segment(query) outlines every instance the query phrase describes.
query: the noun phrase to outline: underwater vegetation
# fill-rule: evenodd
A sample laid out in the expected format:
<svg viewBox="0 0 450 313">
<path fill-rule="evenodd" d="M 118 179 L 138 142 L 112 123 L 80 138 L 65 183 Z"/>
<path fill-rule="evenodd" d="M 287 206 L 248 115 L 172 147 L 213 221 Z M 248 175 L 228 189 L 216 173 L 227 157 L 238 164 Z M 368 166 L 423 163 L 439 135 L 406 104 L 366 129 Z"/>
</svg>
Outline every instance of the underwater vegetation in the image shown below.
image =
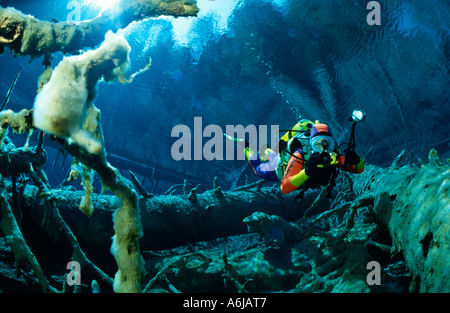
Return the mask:
<svg viewBox="0 0 450 313">
<path fill-rule="evenodd" d="M 199 9 L 194 0 L 121 0 L 95 18 L 77 23 L 43 21 L 12 8 L 0 8 L 0 52 L 8 51 L 19 58 L 29 56 L 33 60 L 44 56 L 44 70 L 38 80 L 38 89 L 32 108 L 15 112 L 7 105 L 23 69 L 17 73 L 9 89 L 0 114 L 0 292 L 74 292 L 172 293 L 187 292 L 290 292 L 450 292 L 450 243 L 448 239 L 450 223 L 450 164 L 433 149 L 429 150 L 428 159 L 417 163 L 402 162 L 408 152 L 404 150 L 386 167 L 365 162 L 364 171 L 357 175 L 345 172 L 338 176 L 333 191 L 324 186 L 298 194 L 281 192 L 279 184 L 263 180 L 241 182 L 244 171 L 233 172 L 235 182 L 231 188 L 223 186 L 219 174 L 205 186 L 185 178 L 183 183 L 173 184 L 166 192 L 156 193 L 145 185 L 130 168 L 124 173 L 109 162 L 115 156 L 108 153 L 101 116 L 99 84 L 104 83 L 117 87 L 135 83 L 136 76 L 150 73 L 157 60 L 144 59 L 145 66 L 131 74 L 131 45 L 120 30 L 135 22 L 164 15 L 178 17 L 197 16 Z M 56 188 L 49 181 L 49 171 L 44 169 L 50 161 L 47 149 L 57 146 L 63 156 L 71 155 L 73 161 L 65 178 Z M 271 82 L 288 94 L 296 91 L 279 79 Z M 9 129 L 25 139 L 22 147 L 10 138 Z M 65 54 L 58 64 L 51 64 L 51 55 L 57 52 Z M 182 80 L 183 72 L 173 70 L 169 76 L 175 81 Z M 190 110 L 202 110 L 201 101 L 194 101 Z M 83 190 L 77 190 L 68 183 L 79 180 Z M 38 133 L 36 145 L 29 143 L 33 133 Z M 114 127 L 120 129 L 126 125 L 115 123 Z M 305 54 L 315 54 L 306 47 Z M 125 132 L 131 138 L 137 134 Z"/>
</svg>

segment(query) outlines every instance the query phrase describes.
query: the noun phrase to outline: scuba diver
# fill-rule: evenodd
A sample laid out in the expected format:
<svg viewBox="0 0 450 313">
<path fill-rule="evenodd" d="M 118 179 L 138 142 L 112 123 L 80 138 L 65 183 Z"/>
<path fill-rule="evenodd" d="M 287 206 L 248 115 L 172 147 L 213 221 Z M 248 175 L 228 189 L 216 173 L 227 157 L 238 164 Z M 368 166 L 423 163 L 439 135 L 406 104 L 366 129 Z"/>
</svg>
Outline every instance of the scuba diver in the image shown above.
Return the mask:
<svg viewBox="0 0 450 313">
<path fill-rule="evenodd" d="M 358 174 L 364 171 L 364 161 L 355 151 L 355 139 L 354 132 L 356 124 L 365 118 L 365 114 L 360 110 L 355 110 L 350 121 L 353 121 L 350 140 L 346 149 L 342 151 L 332 136 L 330 128 L 325 124 L 318 121 L 314 123 L 309 120 L 301 120 L 279 140 L 279 154 L 268 148 L 264 150 L 264 155 L 260 156 L 249 148 L 249 143 L 244 139 L 237 139 L 224 134 L 227 138 L 239 143 L 244 147 L 244 152 L 256 175 L 266 180 L 281 182 L 280 189 L 285 194 L 301 189 L 300 198 L 305 190 L 317 188 L 321 186 L 327 186 L 327 197 L 331 197 L 331 192 L 335 184 L 335 180 L 340 170 Z"/>
</svg>

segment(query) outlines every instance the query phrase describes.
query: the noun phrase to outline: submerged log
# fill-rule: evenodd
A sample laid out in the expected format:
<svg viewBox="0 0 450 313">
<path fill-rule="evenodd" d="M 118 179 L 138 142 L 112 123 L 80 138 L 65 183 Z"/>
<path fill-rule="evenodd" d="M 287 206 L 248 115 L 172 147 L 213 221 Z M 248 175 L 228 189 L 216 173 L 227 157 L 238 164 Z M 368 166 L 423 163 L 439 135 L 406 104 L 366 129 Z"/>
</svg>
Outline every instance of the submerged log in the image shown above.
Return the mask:
<svg viewBox="0 0 450 313">
<path fill-rule="evenodd" d="M 297 203 L 293 196 L 285 196 L 270 187 L 264 187 L 257 191 L 253 190 L 221 192 L 212 190 L 196 195 L 197 201 L 190 200 L 188 195 L 166 195 L 158 196 L 148 199 L 140 199 L 139 204 L 144 236 L 140 240 L 141 249 L 146 250 L 166 249 L 182 245 L 191 242 L 206 241 L 247 232 L 247 225 L 243 222 L 244 218 L 257 211 L 279 216 L 289 221 L 294 221 L 299 219 L 315 198 L 315 193 L 308 194 L 301 203 Z M 111 238 L 114 234 L 112 216 L 115 210 L 120 204 L 120 200 L 116 196 L 92 194 L 91 200 L 95 211 L 89 218 L 78 209 L 84 192 L 80 191 L 54 190 L 52 192 L 60 213 L 84 247 L 87 244 L 96 249 L 108 250 L 111 242 Z M 43 214 L 44 210 L 40 210 L 41 202 L 35 186 L 27 186 L 24 193 L 23 208 L 32 223 L 39 227 L 44 218 Z M 330 204 L 324 200 L 322 204 L 325 208 Z M 50 230 L 56 234 L 58 230 Z"/>
<path fill-rule="evenodd" d="M 306 202 L 300 205 L 296 203 L 293 197 L 287 197 L 271 188 L 266 187 L 259 190 L 220 192 L 212 190 L 196 195 L 195 200 L 188 195 L 174 196 L 158 196 L 141 202 L 141 208 L 142 222 L 144 226 L 144 237 L 141 242 L 143 247 L 148 231 L 152 231 L 151 242 L 144 244 L 157 249 L 172 247 L 190 242 L 205 241 L 247 232 L 247 227 L 243 220 L 248 216 L 257 211 L 281 216 L 289 220 L 297 219 L 305 208 Z"/>
<path fill-rule="evenodd" d="M 450 282 L 448 278 L 450 274 L 450 243 L 449 239 L 450 227 L 450 166 L 439 163 L 435 158 L 430 158 L 430 163 L 420 168 L 408 165 L 399 168 L 397 163 L 388 169 L 384 169 L 373 166 L 367 166 L 363 174 L 355 178 L 355 185 L 360 186 L 359 194 L 371 194 L 374 199 L 374 210 L 378 220 L 388 229 L 392 239 L 392 253 L 402 253 L 413 276 L 414 285 L 410 287 L 411 291 L 430 292 L 450 292 Z M 433 149 L 430 154 L 433 156 Z"/>
<path fill-rule="evenodd" d="M 411 291 L 432 292 L 450 292 L 450 283 L 447 278 L 450 271 L 448 260 L 450 255 L 448 236 L 450 224 L 450 203 L 449 199 L 450 175 L 450 166 L 439 162 L 436 153 L 432 152 L 430 156 L 430 163 L 420 168 L 410 165 L 399 167 L 397 159 L 389 169 L 368 165 L 363 174 L 354 176 L 354 191 L 360 196 L 355 203 L 363 199 L 368 199 L 379 223 L 385 226 L 392 238 L 392 254 L 402 254 L 409 269 L 413 276 Z M 193 242 L 206 241 L 247 232 L 244 218 L 258 212 L 279 216 L 288 221 L 297 221 L 315 200 L 316 193 L 311 193 L 300 203 L 295 202 L 295 195 L 282 195 L 276 187 L 262 187 L 258 185 L 250 188 L 225 192 L 216 184 L 216 188 L 197 195 L 192 189 L 190 194 L 156 196 L 150 199 L 140 198 L 139 205 L 144 236 L 140 241 L 140 247 L 145 250 L 167 249 Z M 93 215 L 89 218 L 78 209 L 84 192 L 80 191 L 52 190 L 52 197 L 62 216 L 84 247 L 89 246 L 89 250 L 108 251 L 113 234 L 113 214 L 122 201 L 118 197 L 92 194 L 92 203 L 95 209 Z M 37 187 L 27 186 L 24 191 L 21 205 L 25 215 L 40 230 L 45 222 L 45 203 L 41 198 Z M 325 200 L 318 205 L 323 210 L 329 209 L 329 202 Z M 58 236 L 59 230 L 45 227 L 54 236 Z M 344 235 L 348 234 L 353 224 L 349 223 Z"/>
<path fill-rule="evenodd" d="M 195 0 L 174 1 L 170 0 L 147 0 L 143 1 L 133 0 L 122 0 L 112 7 L 103 12 L 96 18 L 88 21 L 66 22 L 53 23 L 39 20 L 30 15 L 26 15 L 13 8 L 0 8 L 0 53 L 6 45 L 15 55 L 37 57 L 57 52 L 70 53 L 89 47 L 94 47 L 103 41 L 105 33 L 109 30 L 116 32 L 119 28 L 124 28 L 132 22 L 152 17 L 157 17 L 162 15 L 181 16 L 196 16 L 198 9 Z"/>
</svg>

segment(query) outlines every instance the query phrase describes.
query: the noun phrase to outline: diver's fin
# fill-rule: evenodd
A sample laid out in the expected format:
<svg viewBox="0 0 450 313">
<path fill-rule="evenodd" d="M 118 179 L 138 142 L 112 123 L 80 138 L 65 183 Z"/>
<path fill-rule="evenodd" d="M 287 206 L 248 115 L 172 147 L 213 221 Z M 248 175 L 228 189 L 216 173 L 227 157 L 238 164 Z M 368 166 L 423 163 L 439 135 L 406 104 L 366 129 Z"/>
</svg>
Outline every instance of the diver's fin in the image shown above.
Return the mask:
<svg viewBox="0 0 450 313">
<path fill-rule="evenodd" d="M 224 133 L 224 136 L 228 139 L 237 143 L 239 142 L 243 142 L 246 140 L 244 139 L 243 139 L 232 137 Z"/>
<path fill-rule="evenodd" d="M 228 139 L 239 144 L 245 148 L 249 147 L 250 144 L 248 140 L 239 138 L 232 137 L 224 133 L 224 136 Z"/>
</svg>

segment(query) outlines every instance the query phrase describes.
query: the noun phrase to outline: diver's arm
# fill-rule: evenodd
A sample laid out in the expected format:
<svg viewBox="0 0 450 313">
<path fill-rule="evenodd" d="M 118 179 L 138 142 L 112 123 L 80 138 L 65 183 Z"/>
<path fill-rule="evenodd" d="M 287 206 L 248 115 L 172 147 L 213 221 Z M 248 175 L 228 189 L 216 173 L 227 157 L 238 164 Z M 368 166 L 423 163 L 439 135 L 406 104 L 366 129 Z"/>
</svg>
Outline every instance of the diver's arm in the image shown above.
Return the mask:
<svg viewBox="0 0 450 313">
<path fill-rule="evenodd" d="M 305 183 L 309 178 L 310 177 L 306 174 L 305 169 L 302 169 L 299 173 L 295 175 L 290 178 L 290 184 L 297 188 L 294 189 L 297 189 Z"/>
<path fill-rule="evenodd" d="M 294 157 L 291 157 L 288 164 L 283 178 L 281 182 L 280 188 L 282 193 L 286 194 L 295 191 L 307 181 L 309 177 L 305 172 L 305 170 L 303 167 L 303 156 L 298 150 L 294 153 Z"/>
<path fill-rule="evenodd" d="M 347 152 L 347 156 L 341 155 L 339 159 L 339 167 L 343 170 L 347 171 L 351 173 L 358 174 L 362 173 L 364 170 L 364 163 L 363 158 L 354 152 L 353 151 L 353 155 L 348 155 L 348 153 Z M 348 157 L 347 162 L 346 161 L 346 157 L 347 159 Z"/>
</svg>

